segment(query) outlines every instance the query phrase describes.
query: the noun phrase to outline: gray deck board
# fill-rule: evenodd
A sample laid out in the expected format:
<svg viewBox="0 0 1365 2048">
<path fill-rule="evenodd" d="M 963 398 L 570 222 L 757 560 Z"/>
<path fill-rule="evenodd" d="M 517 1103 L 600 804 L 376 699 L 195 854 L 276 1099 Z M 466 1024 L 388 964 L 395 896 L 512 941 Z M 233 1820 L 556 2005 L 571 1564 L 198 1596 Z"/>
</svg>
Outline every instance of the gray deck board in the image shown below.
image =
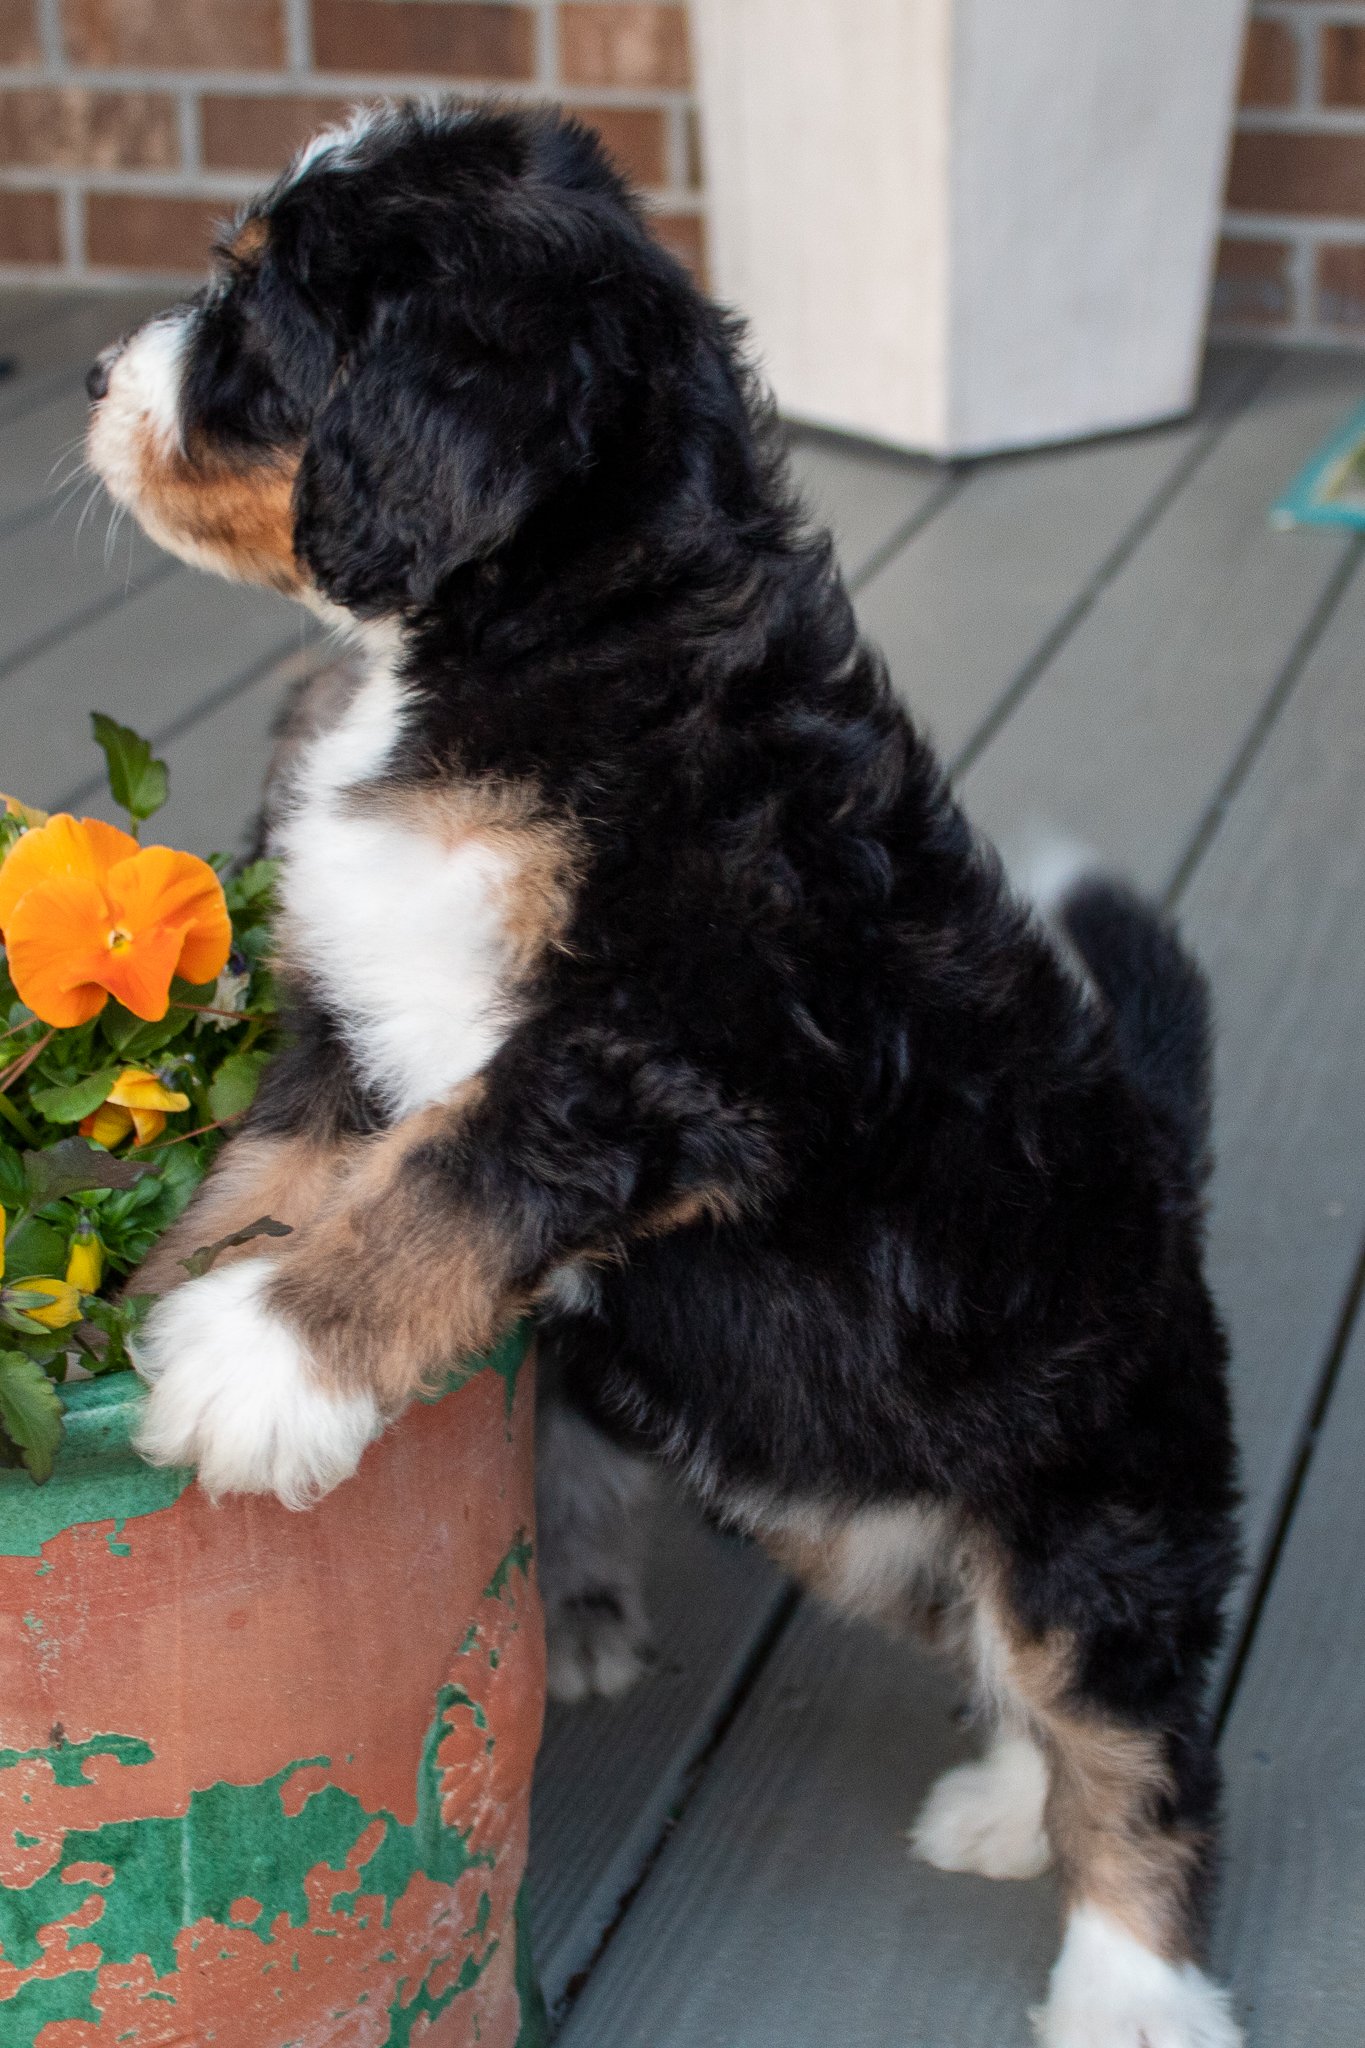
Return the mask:
<svg viewBox="0 0 1365 2048">
<path fill-rule="evenodd" d="M 1361 686 L 1365 623 L 1365 575 L 1358 572 L 1186 893 L 1182 908 L 1185 930 L 1212 977 L 1218 1018 L 1217 1170 L 1211 1222 L 1211 1278 L 1233 1334 L 1236 1411 L 1245 1461 L 1245 1526 L 1253 1556 L 1259 1554 L 1274 1523 L 1365 1234 L 1365 1033 L 1361 1029 L 1362 964 L 1365 958 L 1365 694 Z"/>
<path fill-rule="evenodd" d="M 102 540 L 88 522 L 78 539 L 74 513 L 54 522 L 44 519 L 26 524 L 8 536 L 0 556 L 0 703 L 8 673 L 41 647 L 50 645 L 80 622 L 118 608 L 127 593 L 166 573 L 167 558 L 140 536 L 120 534 L 116 548 L 106 563 Z"/>
<path fill-rule="evenodd" d="M 780 1577 L 756 1553 L 713 1535 L 679 1506 L 668 1506 L 655 1518 L 651 1600 L 662 1660 L 648 1681 L 622 1700 L 569 1709 L 550 1707 L 537 1777 L 530 1876 L 533 1940 L 542 1989 L 552 2010 L 577 1972 L 585 1969 L 661 1834 L 686 1775 L 719 1723 L 752 1648 L 784 1594 Z"/>
<path fill-rule="evenodd" d="M 808 429 L 797 429 L 790 438 L 793 467 L 805 499 L 814 516 L 833 532 L 843 571 L 850 585 L 858 585 L 872 562 L 901 529 L 923 512 L 950 474 L 942 465 L 874 448 Z"/>
<path fill-rule="evenodd" d="M 1025 2009 L 1041 1992 L 1055 1939 L 1056 1912 L 1052 1884 L 1005 1885 L 929 1872 L 911 1860 L 904 1834 L 932 1777 L 969 1753 L 953 1717 L 956 1696 L 944 1673 L 910 1649 L 807 1608 L 779 1646 L 701 1787 L 557 2039 L 566 2048 L 843 2048 L 1025 2048 L 1031 2039 Z"/>
<path fill-rule="evenodd" d="M 1065 616 L 1190 463 L 1225 431 L 1240 395 L 1248 397 L 1259 359 L 1232 354 L 1217 360 L 1197 416 L 1150 433 L 979 465 L 950 504 L 864 587 L 857 604 L 862 628 L 887 656 L 893 685 L 947 757 L 955 758 L 1047 644 Z"/>
<path fill-rule="evenodd" d="M 79 457 L 89 408 L 79 383 L 69 383 L 42 402 L 0 423 L 0 527 L 8 528 L 21 518 L 55 517 L 67 490 L 83 475 Z"/>
<path fill-rule="evenodd" d="M 1214 789 L 1288 660 L 1303 626 L 1342 560 L 1346 539 L 1327 531 L 1275 532 L 1267 519 L 1267 498 L 1292 477 L 1365 394 L 1365 373 L 1357 359 L 1289 358 L 1251 407 L 1236 419 L 1017 710 L 1007 734 L 989 748 L 964 780 L 964 795 L 974 817 L 1011 852 L 1018 842 L 1051 829 L 1076 838 L 1147 888 L 1163 891 Z"/>
<path fill-rule="evenodd" d="M 1251 2023 L 1253 2042 L 1268 2048 L 1313 2048 L 1358 2042 L 1365 2027 L 1365 1718 L 1361 1709 L 1361 1674 L 1365 1669 L 1365 1492 L 1365 1325 L 1360 1325 L 1347 1355 L 1224 1740 L 1228 1787 L 1228 1869 L 1217 1949 L 1221 1967 L 1236 1977 Z"/>
<path fill-rule="evenodd" d="M 103 764 L 90 739 L 89 713 L 100 709 L 150 736 L 160 736 L 234 681 L 256 671 L 269 656 L 298 647 L 304 615 L 285 600 L 238 588 L 189 570 L 175 569 L 0 679 L 0 719 L 3 723 L 6 786 L 48 808 L 81 795 Z M 231 766 L 204 737 L 205 769 L 214 778 L 230 777 Z M 197 821 L 184 807 L 183 786 L 176 784 L 172 800 L 188 826 Z M 232 795 L 240 806 L 253 802 L 244 776 Z"/>
<path fill-rule="evenodd" d="M 9 341 L 0 340 L 0 348 L 16 362 L 16 373 L 0 383 L 0 421 L 39 402 L 66 385 L 76 386 L 99 350 L 168 302 L 169 295 L 163 290 L 134 290 L 65 296 L 35 319 L 24 319 Z"/>
</svg>

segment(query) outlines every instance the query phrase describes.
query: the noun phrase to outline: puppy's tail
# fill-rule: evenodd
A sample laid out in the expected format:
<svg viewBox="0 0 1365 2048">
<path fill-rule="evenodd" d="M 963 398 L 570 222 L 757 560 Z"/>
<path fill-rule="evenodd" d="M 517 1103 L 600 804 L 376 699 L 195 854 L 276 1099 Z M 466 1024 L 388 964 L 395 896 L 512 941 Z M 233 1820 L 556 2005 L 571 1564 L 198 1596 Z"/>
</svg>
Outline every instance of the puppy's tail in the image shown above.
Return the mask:
<svg viewBox="0 0 1365 2048">
<path fill-rule="evenodd" d="M 1139 1088 L 1177 1134 L 1193 1186 L 1203 1186 L 1209 1175 L 1212 1104 L 1212 1020 L 1210 990 L 1204 973 L 1182 943 L 1174 923 L 1126 882 L 1107 874 L 1071 868 L 1068 874 L 1056 868 L 1042 908 L 1078 957 L 1089 981 L 1110 1011 L 1121 1052 Z"/>
</svg>

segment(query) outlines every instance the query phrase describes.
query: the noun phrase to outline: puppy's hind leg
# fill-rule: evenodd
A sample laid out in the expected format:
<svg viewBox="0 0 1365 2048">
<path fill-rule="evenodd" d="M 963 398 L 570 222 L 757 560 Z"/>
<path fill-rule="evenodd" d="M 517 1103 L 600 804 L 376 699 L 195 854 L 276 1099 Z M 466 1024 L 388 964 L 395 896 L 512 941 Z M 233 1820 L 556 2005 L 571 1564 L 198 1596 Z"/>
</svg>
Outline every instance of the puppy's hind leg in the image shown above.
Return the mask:
<svg viewBox="0 0 1365 2048">
<path fill-rule="evenodd" d="M 646 1540 L 645 1513 L 654 1478 L 645 1460 L 617 1446 L 566 1401 L 551 1382 L 542 1398 L 537 1433 L 537 1547 L 540 1588 L 546 1617 L 549 1690 L 552 1698 L 571 1705 L 593 1697 L 616 1698 L 631 1688 L 654 1662 L 643 1589 Z"/>
<path fill-rule="evenodd" d="M 1051 1852 L 1043 1821 L 1049 1778 L 1044 1754 L 1023 1716 L 1001 1697 L 975 1639 L 975 1611 L 962 1584 L 964 1540 L 958 1516 L 942 1505 L 909 1503 L 837 1517 L 827 1513 L 797 1521 L 760 1539 L 775 1559 L 825 1602 L 843 1613 L 877 1622 L 894 1633 L 913 1632 L 969 1670 L 974 1682 L 974 1717 L 993 1730 L 985 1757 L 946 1772 L 933 1787 L 909 1835 L 916 1855 L 939 1868 L 1003 1879 L 1034 1877 L 1050 1866 Z"/>
<path fill-rule="evenodd" d="M 1033 1727 L 1048 1759 L 1045 1825 L 1056 1855 L 1066 1910 L 1066 1932 L 1045 2005 L 1033 2016 L 1040 2048 L 1239 2048 L 1243 2040 L 1225 1995 L 1200 1968 L 1215 1858 L 1218 1770 L 1200 1701 L 1200 1657 L 1189 1653 L 1200 1619 L 1189 1615 L 1178 1633 L 1168 1615 L 1106 1612 L 1103 1586 L 1094 1586 L 1089 1624 L 1037 1615 L 1022 1620 L 1004 1560 L 991 1560 L 983 1547 L 977 1590 L 978 1637 L 994 1644 L 994 1679 L 1020 1723 Z M 1074 1597 L 1077 1560 L 1072 1559 L 1069 1590 Z"/>
</svg>

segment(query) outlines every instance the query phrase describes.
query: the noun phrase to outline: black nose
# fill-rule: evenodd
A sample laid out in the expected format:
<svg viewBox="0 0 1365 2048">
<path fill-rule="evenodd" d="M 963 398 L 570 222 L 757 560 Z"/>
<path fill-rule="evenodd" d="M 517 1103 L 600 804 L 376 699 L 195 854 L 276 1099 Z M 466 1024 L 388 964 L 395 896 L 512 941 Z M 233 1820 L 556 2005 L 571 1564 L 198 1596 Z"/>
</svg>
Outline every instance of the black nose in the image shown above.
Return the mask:
<svg viewBox="0 0 1365 2048">
<path fill-rule="evenodd" d="M 102 354 L 91 366 L 86 375 L 85 385 L 88 396 L 93 403 L 103 399 L 108 393 L 110 381 L 110 365 L 108 357 Z"/>
</svg>

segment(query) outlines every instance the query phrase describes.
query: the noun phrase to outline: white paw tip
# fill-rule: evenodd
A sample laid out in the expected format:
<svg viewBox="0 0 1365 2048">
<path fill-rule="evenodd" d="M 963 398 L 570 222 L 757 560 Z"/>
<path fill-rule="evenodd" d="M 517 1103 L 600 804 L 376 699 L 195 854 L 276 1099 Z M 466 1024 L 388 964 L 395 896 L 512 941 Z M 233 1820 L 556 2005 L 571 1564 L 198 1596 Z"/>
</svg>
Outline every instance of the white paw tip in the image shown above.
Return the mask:
<svg viewBox="0 0 1365 2048">
<path fill-rule="evenodd" d="M 632 1689 L 649 1669 L 653 1658 L 646 1639 L 623 1616 L 570 1603 L 547 1612 L 547 1687 L 550 1697 L 560 1704 L 575 1705 L 595 1697 L 614 1701 Z"/>
<path fill-rule="evenodd" d="M 1039 2048 L 1243 2048 L 1244 2037 L 1232 2015 L 1228 1996 L 1191 1963 L 1175 1965 L 1157 1955 L 1106 1914 L 1088 1906 L 1073 1912 L 1045 2006 L 1033 2015 Z"/>
<path fill-rule="evenodd" d="M 151 1388 L 135 1438 L 136 1449 L 152 1464 L 198 1466 L 200 1482 L 211 1495 L 233 1492 L 273 1493 L 290 1508 L 305 1508 L 354 1472 L 364 1451 L 384 1425 L 380 1410 L 370 1394 L 333 1393 L 317 1382 L 307 1356 L 288 1326 L 265 1306 L 262 1294 L 274 1268 L 261 1259 L 229 1265 L 178 1288 L 151 1311 L 136 1346 L 136 1365 Z"/>
<path fill-rule="evenodd" d="M 996 1879 L 1028 1879 L 1042 1874 L 1051 1864 L 1051 1850 L 1042 1821 L 1047 1792 L 1047 1767 L 1041 1752 L 1026 1738 L 1007 1738 L 996 1743 L 985 1760 L 949 1770 L 934 1784 L 909 1835 L 914 1852 L 921 1860 L 941 1870 L 972 1873 Z"/>
</svg>

